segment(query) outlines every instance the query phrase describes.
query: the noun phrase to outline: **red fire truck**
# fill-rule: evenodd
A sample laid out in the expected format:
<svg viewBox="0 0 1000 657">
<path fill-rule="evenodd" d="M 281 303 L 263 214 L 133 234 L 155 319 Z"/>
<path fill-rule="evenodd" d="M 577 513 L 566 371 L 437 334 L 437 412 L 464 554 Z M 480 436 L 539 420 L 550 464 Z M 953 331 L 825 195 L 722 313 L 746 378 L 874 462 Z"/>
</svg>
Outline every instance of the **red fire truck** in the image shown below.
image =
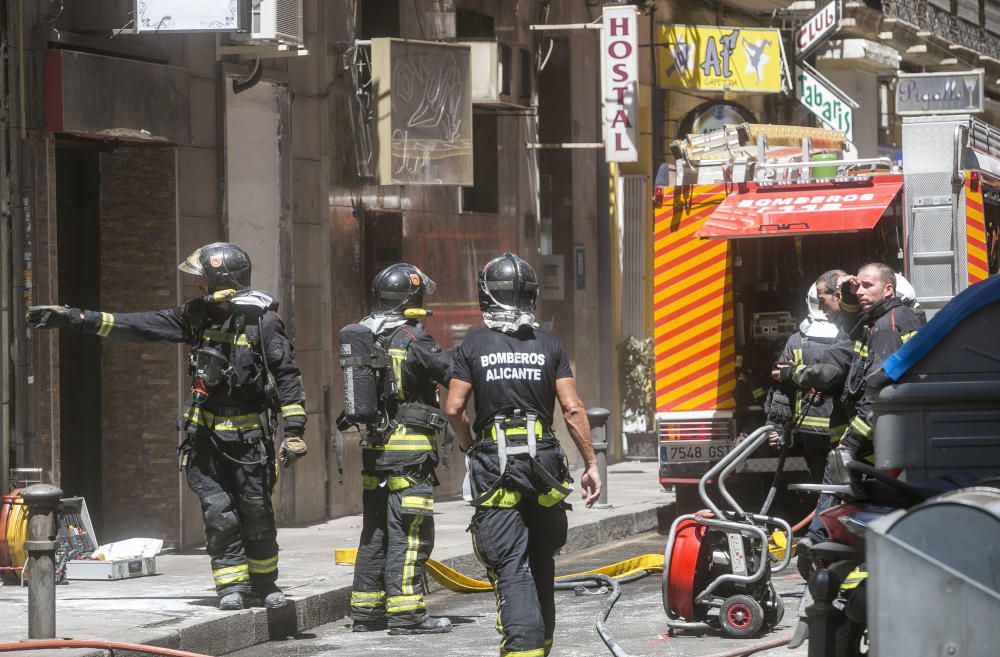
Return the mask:
<svg viewBox="0 0 1000 657">
<path fill-rule="evenodd" d="M 763 422 L 762 394 L 770 383 L 771 366 L 804 315 L 806 291 L 819 274 L 834 267 L 853 271 L 866 262 L 882 261 L 904 274 L 916 290 L 919 304 L 930 315 L 961 290 L 996 271 L 996 236 L 1000 226 L 1000 131 L 968 115 L 906 118 L 903 126 L 902 165 L 887 158 L 861 159 L 840 132 L 813 128 L 743 124 L 673 142 L 674 164 L 661 165 L 656 182 L 653 250 L 655 375 L 660 484 L 675 487 L 682 507 L 696 499 L 695 486 L 700 476 L 741 438 Z M 778 458 L 765 447 L 744 466 L 740 479 L 763 491 L 773 475 Z M 785 465 L 792 478 L 805 476 L 804 460 L 791 456 Z"/>
</svg>

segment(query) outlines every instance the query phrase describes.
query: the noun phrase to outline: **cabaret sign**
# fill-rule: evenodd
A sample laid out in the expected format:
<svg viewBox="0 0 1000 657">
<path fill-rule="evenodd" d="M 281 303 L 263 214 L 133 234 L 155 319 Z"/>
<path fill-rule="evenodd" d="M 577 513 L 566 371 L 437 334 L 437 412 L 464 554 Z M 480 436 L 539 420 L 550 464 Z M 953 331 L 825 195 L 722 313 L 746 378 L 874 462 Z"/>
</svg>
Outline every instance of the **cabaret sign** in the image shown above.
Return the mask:
<svg viewBox="0 0 1000 657">
<path fill-rule="evenodd" d="M 603 69 L 604 137 L 606 162 L 633 162 L 638 160 L 637 134 L 638 78 L 637 37 L 638 20 L 636 7 L 632 5 L 604 7 L 602 37 Z"/>
</svg>

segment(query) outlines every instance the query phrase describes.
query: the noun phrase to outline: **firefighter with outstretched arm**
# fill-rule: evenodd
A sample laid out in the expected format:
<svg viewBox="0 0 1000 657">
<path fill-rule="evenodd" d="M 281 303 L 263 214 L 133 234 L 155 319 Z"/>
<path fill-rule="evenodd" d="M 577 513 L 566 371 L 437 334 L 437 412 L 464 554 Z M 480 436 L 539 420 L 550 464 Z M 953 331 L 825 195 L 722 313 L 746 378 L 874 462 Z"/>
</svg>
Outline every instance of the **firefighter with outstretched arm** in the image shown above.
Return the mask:
<svg viewBox="0 0 1000 657">
<path fill-rule="evenodd" d="M 245 251 L 235 244 L 219 242 L 202 246 L 177 266 L 182 272 L 200 276 L 199 287 L 205 296 L 171 309 L 131 313 L 114 313 L 57 306 L 32 306 L 26 316 L 32 328 L 59 328 L 93 334 L 105 339 L 137 342 L 162 341 L 190 344 L 191 402 L 179 421 L 186 435 L 178 454 L 189 485 L 201 502 L 209 556 L 220 610 L 242 610 L 251 594 L 269 608 L 282 607 L 287 601 L 278 586 L 278 548 L 271 494 L 278 477 L 273 435 L 279 415 L 284 433 L 278 457 L 287 464 L 307 453 L 303 438 L 306 421 L 305 395 L 291 340 L 286 334 L 274 300 L 265 293 L 251 289 L 251 260 Z"/>
</svg>

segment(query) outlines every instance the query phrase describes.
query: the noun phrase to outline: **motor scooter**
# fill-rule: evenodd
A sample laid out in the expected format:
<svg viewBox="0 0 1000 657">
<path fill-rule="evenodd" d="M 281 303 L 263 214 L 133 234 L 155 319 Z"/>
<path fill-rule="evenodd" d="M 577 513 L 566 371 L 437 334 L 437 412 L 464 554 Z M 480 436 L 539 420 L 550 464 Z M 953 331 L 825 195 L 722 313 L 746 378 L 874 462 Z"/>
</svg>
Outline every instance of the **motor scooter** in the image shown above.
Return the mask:
<svg viewBox="0 0 1000 657">
<path fill-rule="evenodd" d="M 868 654 L 866 589 L 865 534 L 871 522 L 898 509 L 906 509 L 942 493 L 972 484 L 972 478 L 959 474 L 937 480 L 910 484 L 899 480 L 865 462 L 856 460 L 845 450 L 833 449 L 828 458 L 833 484 L 792 484 L 791 489 L 817 491 L 833 495 L 843 502 L 821 511 L 820 518 L 829 539 L 811 546 L 809 553 L 813 568 L 800 605 L 800 621 L 789 646 L 795 648 L 810 639 L 810 657 L 857 657 Z"/>
</svg>

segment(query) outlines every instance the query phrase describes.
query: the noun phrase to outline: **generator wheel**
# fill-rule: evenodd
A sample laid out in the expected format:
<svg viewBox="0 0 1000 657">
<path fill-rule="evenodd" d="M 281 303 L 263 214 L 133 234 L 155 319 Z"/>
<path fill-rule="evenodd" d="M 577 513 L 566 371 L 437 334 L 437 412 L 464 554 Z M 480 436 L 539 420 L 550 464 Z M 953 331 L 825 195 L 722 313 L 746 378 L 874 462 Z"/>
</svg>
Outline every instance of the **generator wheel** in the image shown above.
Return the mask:
<svg viewBox="0 0 1000 657">
<path fill-rule="evenodd" d="M 729 597 L 723 603 L 720 610 L 719 620 L 722 633 L 729 638 L 749 638 L 754 636 L 762 629 L 764 622 L 764 611 L 760 604 L 752 597 L 740 594 Z"/>
<path fill-rule="evenodd" d="M 782 621 L 785 611 L 785 605 L 783 600 L 771 584 L 769 587 L 769 598 L 765 605 L 765 620 L 768 626 L 772 628 L 776 627 Z"/>
</svg>

